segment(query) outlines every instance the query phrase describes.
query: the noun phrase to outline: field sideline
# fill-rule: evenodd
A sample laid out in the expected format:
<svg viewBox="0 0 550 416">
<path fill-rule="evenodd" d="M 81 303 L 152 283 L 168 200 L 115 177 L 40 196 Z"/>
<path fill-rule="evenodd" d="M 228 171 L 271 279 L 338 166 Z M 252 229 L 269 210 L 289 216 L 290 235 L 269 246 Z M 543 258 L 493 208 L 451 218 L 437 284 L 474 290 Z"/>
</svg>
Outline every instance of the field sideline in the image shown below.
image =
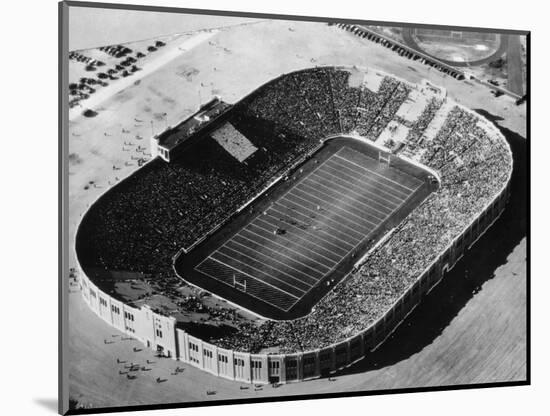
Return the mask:
<svg viewBox="0 0 550 416">
<path fill-rule="evenodd" d="M 175 270 L 181 278 L 218 296 L 264 317 L 272 319 L 293 319 L 304 315 L 350 271 L 354 265 L 382 236 L 399 222 L 438 186 L 429 182 L 429 173 L 417 167 L 399 161 L 399 169 L 378 160 L 378 151 L 375 147 L 351 138 L 340 137 L 329 141 L 303 164 L 287 175 L 286 179 L 269 189 L 236 217 L 188 253 L 180 253 L 174 263 Z"/>
<path fill-rule="evenodd" d="M 247 283 L 245 292 L 286 312 L 322 280 L 348 255 L 356 256 L 355 248 L 414 193 L 422 183 L 419 179 L 413 189 L 367 168 L 379 164 L 375 160 L 355 154 L 348 148 L 342 148 L 306 177 L 196 267 L 198 271 L 226 284 L 233 285 L 232 277 Z M 359 164 L 353 161 L 361 158 Z M 277 235 L 277 230 L 285 234 Z"/>
</svg>

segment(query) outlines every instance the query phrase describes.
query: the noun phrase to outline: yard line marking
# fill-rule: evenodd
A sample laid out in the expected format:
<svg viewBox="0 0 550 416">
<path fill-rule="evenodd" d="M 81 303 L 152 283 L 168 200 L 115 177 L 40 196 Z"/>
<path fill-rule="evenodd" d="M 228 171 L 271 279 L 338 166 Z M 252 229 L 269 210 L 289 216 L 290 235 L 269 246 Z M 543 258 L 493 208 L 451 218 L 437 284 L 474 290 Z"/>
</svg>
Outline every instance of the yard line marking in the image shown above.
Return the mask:
<svg viewBox="0 0 550 416">
<path fill-rule="evenodd" d="M 298 233 L 293 230 L 288 230 L 290 231 L 280 237 L 285 239 L 295 244 L 310 244 L 316 247 L 306 247 L 307 250 L 313 253 L 317 256 L 322 252 L 326 253 L 325 257 L 328 257 L 329 260 L 333 261 L 329 256 L 334 256 L 338 257 L 338 254 L 329 249 L 310 240 L 301 235 L 300 234 L 305 232 L 300 229 L 301 233 Z M 272 224 L 265 220 L 267 215 L 262 218 L 257 218 L 256 222 L 249 224 L 265 232 L 270 233 L 273 227 L 278 227 L 282 226 L 286 227 L 286 223 L 280 225 L 276 224 Z M 303 240 L 301 241 L 296 241 L 296 239 Z"/>
<path fill-rule="evenodd" d="M 399 183 L 369 168 L 373 163 L 363 166 L 345 156 L 347 151 L 356 153 L 362 158 L 377 161 L 354 150 L 342 147 L 305 175 L 294 179 L 292 186 L 254 218 L 198 265 L 195 269 L 233 288 L 228 282 L 231 270 L 251 278 L 254 291 L 260 295 L 248 294 L 280 310 L 288 311 L 328 275 L 334 272 L 378 228 L 407 202 L 423 184 L 416 178 L 410 177 L 421 184 L 414 189 Z M 287 228 L 287 233 L 275 238 L 271 235 L 275 227 Z M 216 275 L 216 264 L 220 269 L 220 278 L 213 277 L 208 271 Z M 286 309 L 278 303 L 286 305 L 293 301 L 292 305 Z M 324 209 L 315 211 L 316 204 Z"/>
<path fill-rule="evenodd" d="M 343 163 L 335 162 L 335 165 L 328 165 L 324 167 L 336 170 L 341 173 L 348 175 L 348 176 L 357 178 L 361 180 L 365 179 L 370 183 L 376 186 L 376 188 L 383 188 L 387 193 L 391 194 L 395 197 L 398 198 L 406 196 L 409 192 L 397 188 L 396 186 L 388 183 L 383 182 L 382 179 L 373 176 L 368 173 L 363 172 L 345 165 Z M 390 192 L 391 190 L 393 194 Z"/>
<path fill-rule="evenodd" d="M 356 186 L 358 186 L 354 184 L 359 183 L 363 187 L 370 188 L 371 193 L 382 192 L 386 194 L 390 197 L 398 200 L 398 203 L 401 203 L 402 199 L 401 197 L 393 194 L 386 189 L 393 189 L 389 185 L 375 182 L 366 174 L 362 174 L 358 172 L 355 172 L 354 175 L 345 172 L 341 169 L 329 166 L 326 166 L 323 171 L 325 172 L 329 169 L 337 172 L 338 175 L 328 172 L 330 174 L 343 180 L 347 180 L 341 176 L 344 176 L 350 179 L 346 179 L 351 182 Z"/>
<path fill-rule="evenodd" d="M 334 200 L 338 200 L 338 198 L 345 198 L 363 206 L 369 211 L 376 210 L 374 211 L 381 212 L 374 208 L 367 205 L 363 203 L 359 200 L 342 193 L 336 190 L 331 190 L 338 195 L 332 195 L 318 188 L 322 187 L 330 189 L 322 184 L 319 184 L 315 187 L 309 184 L 303 183 L 299 186 L 306 186 L 311 189 L 324 195 Z M 369 212 L 367 213 L 380 220 L 380 218 Z M 358 209 L 356 206 L 354 209 Z M 386 215 L 385 213 L 381 215 Z M 296 188 L 299 189 L 301 188 Z"/>
<path fill-rule="evenodd" d="M 391 197 L 399 201 L 402 199 L 398 196 L 387 191 L 393 189 L 390 185 L 375 182 L 366 174 L 362 174 L 359 172 L 348 173 L 341 168 L 334 167 L 326 165 L 323 170 L 316 172 L 317 176 L 321 176 L 321 174 L 327 174 L 356 188 L 360 189 L 362 193 L 366 189 L 367 191 L 375 196 L 379 196 L 378 193 L 381 190 L 386 193 Z"/>
<path fill-rule="evenodd" d="M 359 169 L 364 170 L 381 178 L 393 183 L 398 186 L 408 190 L 412 193 L 413 189 L 406 186 L 386 177 L 386 176 L 382 175 L 377 172 L 373 171 L 358 164 L 357 163 L 342 157 L 338 155 L 334 156 L 344 161 L 352 164 L 358 167 Z M 414 178 L 412 176 L 408 175 L 412 178 Z"/>
<path fill-rule="evenodd" d="M 329 187 L 320 183 L 320 180 L 327 181 L 333 186 L 337 186 L 338 188 L 342 188 L 349 192 L 354 194 L 361 198 L 367 198 L 370 197 L 364 193 L 371 193 L 379 198 L 381 197 L 368 190 L 362 188 L 362 194 L 350 188 L 347 188 L 343 185 L 334 181 L 335 180 L 328 177 L 323 177 L 316 173 L 312 176 L 316 177 L 311 179 L 316 181 L 315 182 L 330 189 Z M 390 211 L 395 207 L 388 207 L 381 203 L 373 199 L 369 199 L 368 202 L 373 203 Z M 333 175 L 328 172 L 325 172 L 326 174 L 336 178 L 336 179 L 340 181 L 345 182 L 345 180 L 339 178 Z M 393 204 L 392 202 L 384 199 L 384 201 L 389 202 Z M 348 186 L 352 186 L 349 183 Z M 381 212 L 383 211 L 377 210 Z"/>
<path fill-rule="evenodd" d="M 285 309 L 280 305 L 275 305 L 277 304 L 271 302 L 267 299 L 259 297 L 247 291 L 247 295 L 249 295 L 259 300 L 267 303 L 278 309 L 286 312 L 287 311 L 299 301 L 299 300 L 295 301 L 289 308 Z M 216 277 L 204 270 L 200 270 L 200 273 L 202 273 L 215 280 L 228 286 L 232 288 L 234 288 L 234 286 Z M 209 259 L 213 261 L 215 260 L 213 259 Z"/>
<path fill-rule="evenodd" d="M 202 265 L 204 263 L 208 260 L 210 255 L 209 255 L 205 258 L 198 264 L 194 267 L 195 270 L 199 270 L 199 269 Z M 218 249 L 214 250 L 214 253 L 216 250 Z"/>
<path fill-rule="evenodd" d="M 267 212 L 267 216 L 284 223 L 308 235 L 319 239 L 326 242 L 330 245 L 340 250 L 346 250 L 343 248 L 338 246 L 325 238 L 316 235 L 295 225 L 281 219 L 268 212 L 273 211 L 279 215 L 290 218 L 295 221 L 299 222 L 305 226 L 307 225 L 273 208 L 269 208 Z M 333 235 L 330 237 L 339 241 L 343 244 L 353 247 L 352 243 L 348 242 L 337 237 Z M 315 230 L 322 233 L 328 234 L 322 230 Z"/>
<path fill-rule="evenodd" d="M 307 179 L 310 176 L 318 170 L 323 166 L 333 157 L 334 157 L 334 154 L 330 156 L 327 159 L 322 162 L 315 168 L 307 174 L 294 183 L 294 185 L 292 186 L 280 196 L 277 200 L 281 200 L 282 199 L 296 186 Z M 291 176 L 293 175 L 288 175 Z"/>
<path fill-rule="evenodd" d="M 303 273 L 305 277 L 300 278 L 300 277 L 292 275 L 286 272 L 261 261 L 259 258 L 255 258 L 236 249 L 226 245 L 219 248 L 216 252 L 221 252 L 222 248 L 223 249 L 229 250 L 238 254 L 238 255 L 246 257 L 256 262 L 256 263 L 260 263 L 269 268 L 281 274 L 285 275 L 289 278 L 307 286 L 311 288 L 318 280 L 308 275 Z M 265 274 L 271 277 L 276 278 L 276 277 L 267 272 L 263 272 L 259 270 L 263 274 Z M 304 281 L 306 277 L 312 280 L 314 281 L 310 283 Z M 233 243 L 246 247 L 248 247 L 237 242 Z M 302 291 L 304 289 L 295 288 Z M 279 264 L 284 264 L 283 262 Z M 252 268 L 256 267 L 250 266 Z"/>
<path fill-rule="evenodd" d="M 259 249 L 253 248 L 247 245 L 248 243 L 240 241 L 233 241 L 236 243 L 248 249 L 266 257 L 271 260 L 279 263 L 291 269 L 308 277 L 311 277 L 317 279 L 319 275 L 322 275 L 326 272 L 310 266 L 291 256 L 278 251 L 276 248 L 265 245 L 259 246 L 265 250 L 269 250 L 271 254 L 267 255 L 263 253 Z M 242 239 L 255 244 L 257 247 L 260 243 L 251 238 L 241 235 L 237 235 Z M 289 263 L 276 260 L 280 256 L 286 257 L 290 261 Z M 300 267 L 308 270 L 303 271 L 295 267 Z M 327 270 L 331 268 L 325 266 Z"/>
<path fill-rule="evenodd" d="M 351 154 L 356 155 L 360 158 L 372 160 L 371 165 L 379 166 L 379 161 L 372 157 L 362 153 L 352 148 L 346 147 L 348 148 L 342 148 L 342 153 L 348 152 L 350 154 L 347 158 L 350 162 L 353 162 L 353 157 L 352 159 Z M 424 181 L 406 172 L 404 172 L 398 169 L 393 168 L 389 165 L 389 169 L 400 176 L 404 176 L 414 183 L 414 185 L 421 185 Z M 345 158 L 341 155 L 336 155 L 342 158 Z M 406 185 L 402 184 L 400 185 L 406 188 Z M 369 168 L 365 166 L 366 170 Z M 418 186 L 417 187 L 414 189 L 418 189 Z"/>
<path fill-rule="evenodd" d="M 380 166 L 380 161 L 370 156 L 356 150 L 357 149 L 349 148 L 343 148 L 335 154 L 335 156 L 348 162 L 356 165 L 361 169 L 369 170 L 369 166 Z M 416 184 L 422 182 L 421 180 L 405 172 L 400 171 L 399 169 L 395 169 L 390 166 L 388 167 L 393 170 L 396 175 L 405 176 Z M 375 171 L 373 172 L 379 176 L 384 177 L 390 180 L 390 178 Z M 404 184 L 399 183 L 399 186 L 412 190 Z M 361 162 L 354 160 L 354 157 L 361 159 Z M 360 163 L 364 161 L 364 166 Z"/>
<path fill-rule="evenodd" d="M 291 283 L 286 282 L 278 277 L 273 275 L 258 268 L 244 261 L 237 258 L 232 257 L 220 251 L 222 249 L 226 249 L 251 259 L 258 262 L 258 260 L 246 255 L 238 250 L 225 246 L 224 246 L 215 252 L 209 257 L 216 258 L 212 257 L 217 254 L 221 255 L 252 269 L 259 273 L 275 280 L 279 282 L 295 289 L 300 292 L 305 293 L 312 287 L 299 279 L 291 278 L 298 281 L 307 286 L 307 290 L 298 287 Z M 257 277 L 258 280 L 264 280 Z"/>
<path fill-rule="evenodd" d="M 246 292 L 246 294 L 251 296 L 259 300 L 269 304 L 276 308 L 280 310 L 287 311 L 291 309 L 303 296 L 299 298 L 294 297 L 296 296 L 289 295 L 298 300 L 295 301 L 295 302 L 286 309 L 284 309 L 284 307 L 275 304 L 267 300 L 268 299 L 261 298 L 249 292 Z M 234 288 L 234 286 L 218 278 L 213 276 L 209 273 L 203 270 L 198 270 L 202 273 L 232 288 Z M 210 259 L 209 256 L 207 259 L 221 263 L 214 259 Z M 225 265 L 224 265 L 226 267 L 230 267 Z M 275 290 L 279 291 L 278 289 Z"/>
<path fill-rule="evenodd" d="M 236 266 L 232 266 L 219 259 L 220 258 L 213 257 L 214 255 L 221 256 L 230 260 L 238 263 L 255 270 L 258 272 L 256 268 L 240 260 L 231 257 L 226 254 L 216 251 L 210 258 L 223 263 L 235 270 L 255 278 L 255 279 L 289 294 L 290 295 L 295 296 L 297 295 L 293 295 L 274 283 L 270 283 L 266 280 L 256 276 L 253 276 L 249 273 L 245 271 L 241 268 Z M 300 289 L 275 277 L 270 275 L 266 273 L 261 273 L 266 275 L 276 281 L 284 285 L 291 287 L 302 294 L 307 293 L 308 290 Z"/>
<path fill-rule="evenodd" d="M 280 247 L 284 250 L 287 250 L 292 252 L 298 256 L 300 256 L 308 260 L 318 264 L 320 266 L 330 270 L 330 266 L 319 262 L 297 251 L 283 245 L 270 240 L 267 238 L 247 229 L 243 228 L 237 235 L 247 239 L 247 240 L 254 241 L 241 233 L 245 231 L 258 237 L 270 243 Z M 306 264 L 301 260 L 295 258 L 294 260 L 299 263 L 314 270 L 317 270 L 312 267 Z M 270 249 L 269 244 L 262 244 L 262 248 L 263 247 Z M 284 256 L 289 257 L 282 252 L 278 253 Z M 316 271 L 322 272 L 322 270 L 318 270 Z M 255 242 L 260 244 L 262 242 Z"/>
<path fill-rule="evenodd" d="M 392 216 L 398 209 L 405 205 L 406 201 L 413 196 L 420 187 L 422 187 L 423 183 L 422 183 L 416 187 L 408 196 L 399 207 L 397 207 L 390 213 L 388 217 Z"/>
<path fill-rule="evenodd" d="M 303 196 L 297 195 L 293 193 L 288 195 L 301 200 L 308 204 L 317 205 L 322 209 L 320 212 L 326 212 L 335 214 L 338 217 L 349 223 L 355 224 L 358 227 L 365 228 L 369 228 L 364 224 L 360 223 L 354 220 L 345 214 L 348 214 L 357 218 L 372 225 L 377 226 L 373 222 L 355 215 L 347 210 L 336 205 L 328 202 L 319 197 L 315 197 L 309 194 L 304 191 L 299 191 L 304 193 L 311 198 L 316 198 L 319 202 L 312 201 L 307 198 Z M 323 205 L 329 205 L 335 208 L 331 208 Z M 289 197 L 288 199 L 292 202 L 294 202 Z M 311 211 L 316 212 L 312 207 Z M 307 207 L 304 208 L 308 209 Z"/>
<path fill-rule="evenodd" d="M 279 201 L 278 205 L 285 209 L 290 210 L 296 215 L 300 215 L 313 221 L 319 222 L 319 218 L 323 218 L 327 219 L 328 217 L 319 213 L 318 211 L 315 211 L 306 207 L 302 204 L 289 200 L 286 201 Z M 358 235 L 361 237 L 363 233 L 360 232 L 355 229 L 344 224 L 336 218 L 337 219 L 331 219 L 332 222 L 337 222 L 342 229 L 339 230 L 333 226 L 329 225 L 326 221 L 320 224 L 316 224 L 315 226 L 331 228 L 339 233 L 345 235 L 349 235 L 351 231 L 351 233 Z M 311 213 L 315 214 L 315 216 L 308 215 L 308 211 Z M 356 239 L 360 237 L 351 235 Z M 345 227 L 347 231 L 343 229 Z M 282 204 L 285 202 L 286 205 Z"/>
<path fill-rule="evenodd" d="M 330 176 L 343 183 L 338 185 L 344 188 L 347 186 L 352 187 L 359 190 L 356 191 L 351 189 L 349 190 L 354 193 L 366 198 L 368 193 L 369 194 L 376 198 L 381 198 L 382 196 L 379 192 L 380 190 L 376 189 L 373 182 L 366 184 L 358 177 L 352 177 L 348 175 L 348 179 L 342 177 L 334 174 L 326 170 L 323 170 L 322 173 Z M 389 207 L 379 202 L 375 198 L 373 201 L 378 204 L 387 209 L 392 210 L 395 206 L 401 203 L 386 199 L 383 201 L 388 202 L 393 206 Z M 328 180 L 328 178 L 324 178 L 320 174 L 316 173 L 314 175 L 323 179 Z M 398 198 L 390 194 L 388 195 L 394 199 L 398 199 Z M 346 175 L 341 172 L 337 172 L 341 175 Z"/>
<path fill-rule="evenodd" d="M 338 205 L 331 203 L 304 190 L 297 190 L 300 192 L 302 192 L 307 195 L 320 201 L 325 204 L 335 207 L 335 210 L 332 210 L 332 212 L 337 212 L 342 211 L 352 216 L 357 218 L 362 221 L 366 221 L 372 225 L 376 226 L 377 224 L 365 218 L 360 217 L 347 209 L 343 207 L 339 207 Z M 364 225 L 342 215 L 347 221 L 354 223 L 361 227 L 364 227 Z M 305 201 L 310 203 L 317 204 L 317 203 L 309 201 L 303 198 L 298 195 L 292 194 L 292 195 L 297 197 Z M 295 188 L 293 191 L 297 189 Z"/>
<path fill-rule="evenodd" d="M 315 257 L 321 257 L 327 260 L 332 264 L 328 266 L 316 261 L 314 258 L 310 258 L 310 257 L 303 254 L 301 254 L 301 255 L 309 260 L 313 261 L 328 268 L 332 267 L 332 265 L 336 263 L 335 261 L 330 259 L 325 256 L 324 256 L 305 247 L 301 246 L 299 247 L 302 249 L 307 250 L 312 253 L 313 253 Z M 261 237 L 263 237 L 263 236 L 251 230 L 248 230 L 248 227 L 255 224 L 253 224 L 252 223 L 248 225 L 246 229 L 250 232 Z M 281 244 L 278 244 L 281 246 L 290 249 L 288 246 L 285 246 Z M 275 242 L 272 240 L 267 240 L 270 241 Z M 263 238 L 267 239 L 267 237 Z M 261 229 L 264 231 L 266 230 Z M 260 228 L 262 227 L 257 227 Z"/>
<path fill-rule="evenodd" d="M 307 211 L 314 213 L 317 216 L 323 217 L 335 222 L 339 222 L 338 221 L 337 219 L 333 219 L 325 215 L 321 214 L 317 211 L 308 208 L 302 204 L 292 201 L 288 200 L 289 203 L 296 205 Z M 344 224 L 339 224 L 339 225 L 348 229 L 357 234 L 362 235 L 362 232 L 358 232 L 358 231 Z M 278 204 L 284 206 L 281 202 L 280 200 Z M 291 208 L 285 207 L 289 210 Z"/>
<path fill-rule="evenodd" d="M 339 178 L 343 181 L 348 182 L 350 186 L 355 186 L 362 190 L 366 190 L 375 195 L 379 198 L 383 197 L 390 202 L 394 204 L 400 204 L 405 197 L 400 194 L 395 194 L 390 191 L 395 190 L 389 185 L 373 181 L 373 179 L 367 175 L 362 175 L 358 173 L 351 174 L 343 169 L 343 167 L 338 168 L 334 168 L 327 166 L 325 171 L 329 170 L 333 170 L 338 173 L 328 172 L 328 173 Z"/>
<path fill-rule="evenodd" d="M 225 247 L 220 247 L 220 250 L 224 249 L 229 250 L 256 262 L 268 267 L 278 273 L 286 276 L 290 279 L 299 283 L 309 288 L 306 290 L 295 287 L 293 284 L 285 283 L 303 292 L 306 292 L 310 289 L 316 284 L 318 280 L 304 273 L 301 273 L 305 276 L 294 276 L 289 273 L 267 264 L 265 264 L 259 259 L 251 256 L 242 252 L 238 247 L 234 248 L 227 246 L 223 246 Z M 260 269 L 258 269 L 254 266 L 249 266 L 255 269 L 259 270 L 259 272 L 275 279 L 281 281 L 281 279 L 274 275 L 270 273 L 264 272 Z M 240 246 L 247 247 L 237 242 L 234 242 Z M 312 282 L 307 281 L 306 279 L 312 280 Z M 286 281 L 282 280 L 283 284 Z M 224 256 L 229 257 L 228 254 Z M 243 262 L 245 264 L 249 264 L 247 263 Z"/>
<path fill-rule="evenodd" d="M 324 247 L 310 240 L 308 240 L 297 233 L 293 233 L 292 236 L 306 242 L 314 245 L 320 249 L 326 252 L 334 255 L 339 257 L 339 255 Z M 274 226 L 278 226 L 275 224 L 271 224 L 263 219 L 263 218 L 258 217 L 255 222 L 259 222 L 265 223 L 270 226 L 272 227 Z M 265 231 L 269 231 L 270 230 L 262 227 L 258 224 L 252 224 L 255 226 Z M 300 231 L 305 232 L 305 231 L 300 229 Z M 264 218 L 267 216 L 263 216 Z"/>
<path fill-rule="evenodd" d="M 309 274 L 297 269 L 290 265 L 282 262 L 276 259 L 276 257 L 268 255 L 257 250 L 244 244 L 234 240 L 229 240 L 226 244 L 231 242 L 232 243 L 237 244 L 264 257 L 282 265 L 288 268 L 292 269 L 301 274 L 307 277 L 316 278 Z M 277 254 L 284 255 L 275 251 L 276 250 L 269 249 Z M 317 274 L 322 273 L 314 269 L 313 269 Z M 244 237 L 242 237 L 249 241 L 253 241 Z M 287 257 L 289 256 L 284 256 Z"/>
<path fill-rule="evenodd" d="M 422 182 L 415 190 L 411 192 L 401 205 L 395 208 L 388 216 L 389 217 L 398 209 L 402 206 L 403 206 L 406 201 L 407 200 L 422 186 Z M 350 253 L 356 250 L 356 249 L 367 237 L 366 235 L 366 237 L 357 243 L 355 247 L 354 246 Z M 335 265 L 328 273 L 329 274 L 333 272 L 333 269 L 337 267 L 339 265 Z"/>
<path fill-rule="evenodd" d="M 284 210 L 288 210 L 292 212 L 292 214 L 307 218 L 307 220 L 314 220 L 305 213 L 302 213 L 294 209 L 289 208 L 283 205 L 279 202 L 276 203 L 281 206 Z M 331 228 L 334 232 L 348 236 L 349 234 L 342 230 L 339 230 L 331 226 L 326 223 L 322 223 L 323 228 Z M 312 226 L 312 224 L 305 223 L 302 219 L 302 223 L 307 226 Z M 293 216 L 289 214 L 283 214 L 290 218 L 293 218 Z M 339 237 L 335 237 L 342 241 L 346 241 Z M 320 231 L 328 234 L 328 233 L 323 230 L 315 230 Z M 356 240 L 358 237 L 349 236 Z M 273 205 L 270 209 L 274 209 Z M 355 230 L 354 233 L 359 234 Z M 279 209 L 275 211 L 280 212 Z"/>
</svg>

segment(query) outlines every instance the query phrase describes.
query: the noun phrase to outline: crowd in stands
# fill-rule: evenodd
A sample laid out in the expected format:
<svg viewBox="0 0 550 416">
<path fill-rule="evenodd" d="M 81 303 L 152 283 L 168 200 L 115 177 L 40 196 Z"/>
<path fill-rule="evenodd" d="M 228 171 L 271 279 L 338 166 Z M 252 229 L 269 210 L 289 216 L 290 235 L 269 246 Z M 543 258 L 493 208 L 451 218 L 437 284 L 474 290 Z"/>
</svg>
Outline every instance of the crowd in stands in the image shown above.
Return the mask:
<svg viewBox="0 0 550 416">
<path fill-rule="evenodd" d="M 434 117 L 437 112 L 441 107 L 444 101 L 435 97 L 432 97 L 417 120 L 411 125 L 406 139 L 406 143 L 416 144 L 420 141 L 424 132 Z"/>
<path fill-rule="evenodd" d="M 349 88 L 346 82 L 349 72 L 330 68 L 315 68 L 280 77 L 238 104 L 229 117 L 233 125 L 259 150 L 240 163 L 208 136 L 199 140 L 174 161 L 168 164 L 158 160 L 151 163 L 103 197 L 99 209 L 91 210 L 83 224 L 89 245 L 86 250 L 94 265 L 109 269 L 138 271 L 151 274 L 159 270 L 159 264 L 170 263 L 171 258 L 181 247 L 188 248 L 218 225 L 229 219 L 237 209 L 257 194 L 274 178 L 283 174 L 318 148 L 322 138 L 340 132 L 336 114 L 343 110 L 340 106 L 351 106 L 349 100 L 344 98 Z M 394 96 L 399 103 L 403 97 L 394 94 L 396 90 L 407 91 L 400 82 L 386 77 L 381 88 L 381 105 L 373 123 L 389 122 L 385 108 L 393 114 L 400 106 L 389 103 Z"/>
<path fill-rule="evenodd" d="M 390 77 L 385 77 L 381 83 L 377 94 L 373 94 L 368 91 L 361 95 L 362 99 L 359 108 L 360 112 L 357 119 L 356 126 L 357 132 L 362 136 L 374 141 L 386 127 L 388 123 L 392 120 L 402 104 L 406 99 L 410 90 L 409 86 Z"/>
<path fill-rule="evenodd" d="M 315 149 L 321 139 L 344 128 L 357 130 L 373 140 L 394 117 L 411 87 L 393 78 L 385 77 L 376 93 L 361 86 L 350 88 L 345 69 L 316 67 L 274 80 L 237 104 L 229 115 L 232 124 L 259 149 L 241 164 L 208 136 L 201 138 L 179 158 L 169 164 L 155 159 L 111 190 L 87 213 L 80 226 L 77 249 L 82 267 L 137 271 L 152 274 L 151 283 L 165 294 L 176 296 L 177 279 L 171 271 L 172 257 L 182 247 L 189 247 L 213 228 L 227 220 L 233 212 L 262 189 L 269 181 Z M 439 172 L 443 179 L 440 188 L 406 218 L 384 244 L 374 251 L 360 268 L 353 272 L 322 299 L 308 316 L 291 321 L 267 321 L 259 326 L 249 321 L 233 320 L 238 331 L 207 340 L 221 347 L 250 352 L 276 347 L 282 353 L 320 348 L 356 334 L 373 323 L 411 286 L 426 268 L 505 184 L 511 161 L 507 145 L 481 128 L 475 115 L 457 106 L 451 110 L 438 134 L 431 140 L 419 140 L 441 105 L 439 101 L 431 100 L 408 135 L 421 157 L 421 162 Z"/>
<path fill-rule="evenodd" d="M 292 321 L 266 322 L 258 332 L 245 323 L 240 331 L 228 336 L 210 341 L 225 348 L 254 352 L 269 348 L 278 347 L 280 352 L 305 351 L 324 347 L 351 336 L 367 328 L 383 315 L 391 306 L 416 280 L 446 247 L 483 208 L 504 185 L 508 176 L 511 157 L 504 143 L 491 137 L 477 123 L 478 117 L 456 106 L 450 113 L 438 135 L 421 148 L 425 151 L 421 162 L 439 171 L 442 177 L 441 188 L 409 215 L 384 245 L 369 256 L 365 263 L 317 304 L 309 316 Z"/>
<path fill-rule="evenodd" d="M 333 72 L 328 68 L 314 68 L 293 73 L 291 76 L 295 83 L 298 94 L 301 96 L 307 105 L 307 110 L 304 115 L 307 119 L 307 124 L 311 129 L 317 138 L 329 136 L 338 133 L 342 131 L 337 113 L 338 105 L 334 101 L 334 97 L 338 90 L 332 86 L 332 80 Z M 349 74 L 346 70 L 344 74 Z"/>
</svg>

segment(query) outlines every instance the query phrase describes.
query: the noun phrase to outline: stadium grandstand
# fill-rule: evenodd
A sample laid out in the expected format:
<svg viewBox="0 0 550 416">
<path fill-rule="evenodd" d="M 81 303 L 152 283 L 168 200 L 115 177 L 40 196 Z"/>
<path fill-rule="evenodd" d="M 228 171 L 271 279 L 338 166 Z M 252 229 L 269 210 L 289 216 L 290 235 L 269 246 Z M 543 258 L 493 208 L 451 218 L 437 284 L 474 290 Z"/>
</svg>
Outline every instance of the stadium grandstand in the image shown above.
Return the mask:
<svg viewBox="0 0 550 416">
<path fill-rule="evenodd" d="M 222 377 L 247 382 L 269 383 L 296 381 L 327 375 L 356 361 L 375 350 L 501 214 L 508 198 L 512 159 L 509 146 L 498 130 L 487 120 L 453 101 L 444 90 L 427 82 L 412 84 L 376 70 L 353 67 L 314 67 L 282 75 L 254 91 L 232 106 L 215 99 L 222 110 L 181 139 L 171 141 L 174 157 L 157 157 L 103 194 L 84 216 L 77 232 L 76 250 L 81 269 L 81 286 L 84 299 L 101 318 L 158 351 Z M 196 326 L 184 318 L 192 304 L 195 311 L 204 289 L 261 317 L 255 321 L 201 304 L 200 309 L 207 314 L 200 326 L 212 330 L 196 332 Z M 173 305 L 170 311 L 144 299 L 128 300 L 116 292 L 116 281 L 144 280 Z M 192 303 L 177 291 L 183 285 L 190 285 L 197 294 Z M 166 327 L 161 336 L 150 328 Z M 177 131 L 170 129 L 162 135 L 170 138 Z M 212 109 L 201 108 L 196 116 Z"/>
</svg>

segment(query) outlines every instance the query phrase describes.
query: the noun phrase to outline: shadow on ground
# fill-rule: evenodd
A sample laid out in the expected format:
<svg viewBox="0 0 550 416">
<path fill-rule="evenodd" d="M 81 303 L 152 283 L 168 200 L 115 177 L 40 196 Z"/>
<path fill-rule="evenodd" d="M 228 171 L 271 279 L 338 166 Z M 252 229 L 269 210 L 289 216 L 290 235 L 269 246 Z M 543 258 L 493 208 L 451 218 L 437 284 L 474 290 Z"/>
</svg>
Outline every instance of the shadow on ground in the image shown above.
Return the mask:
<svg viewBox="0 0 550 416">
<path fill-rule="evenodd" d="M 58 408 L 58 400 L 55 398 L 36 398 L 35 397 L 34 402 L 50 412 L 57 414 Z"/>
<path fill-rule="evenodd" d="M 486 282 L 494 277 L 494 271 L 500 266 L 506 263 L 507 257 L 526 235 L 527 231 L 528 201 L 528 172 L 529 168 L 527 142 L 523 137 L 497 125 L 498 129 L 503 133 L 511 147 L 514 159 L 514 168 L 512 176 L 511 197 L 506 209 L 500 218 L 445 277 L 406 319 L 394 333 L 375 351 L 356 364 L 337 373 L 338 375 L 360 373 L 389 366 L 406 359 L 420 351 L 435 340 Z M 482 115 L 493 121 L 499 119 L 484 111 Z"/>
</svg>

